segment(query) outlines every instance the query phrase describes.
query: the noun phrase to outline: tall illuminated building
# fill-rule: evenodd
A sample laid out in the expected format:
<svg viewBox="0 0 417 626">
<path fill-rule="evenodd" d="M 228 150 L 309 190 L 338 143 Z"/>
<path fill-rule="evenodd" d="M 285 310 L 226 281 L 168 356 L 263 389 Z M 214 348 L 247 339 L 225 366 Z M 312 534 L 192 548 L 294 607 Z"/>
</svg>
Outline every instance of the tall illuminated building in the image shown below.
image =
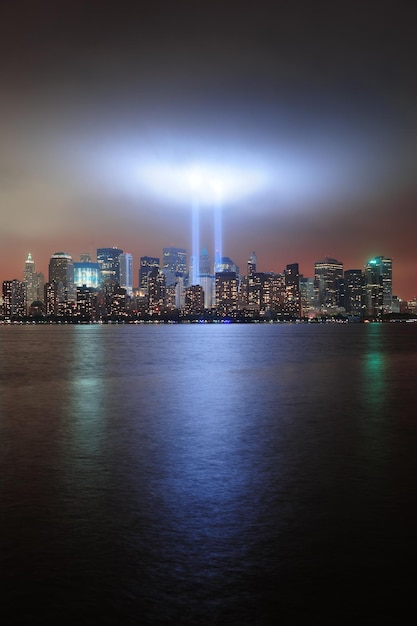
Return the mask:
<svg viewBox="0 0 417 626">
<path fill-rule="evenodd" d="M 365 266 L 365 287 L 366 309 L 367 315 L 374 317 L 380 317 L 384 314 L 389 314 L 392 310 L 392 259 L 384 256 L 378 256 L 369 260 Z"/>
<path fill-rule="evenodd" d="M 130 297 L 133 293 L 133 259 L 132 254 L 128 253 L 122 253 L 119 257 L 119 279 L 120 287 L 124 288 Z"/>
<path fill-rule="evenodd" d="M 199 315 L 203 313 L 204 309 L 204 291 L 202 285 L 192 285 L 185 290 L 185 294 L 184 311 L 186 315 Z"/>
<path fill-rule="evenodd" d="M 24 274 L 24 280 L 26 291 L 26 304 L 28 310 L 30 306 L 34 301 L 38 300 L 38 277 L 36 271 L 34 261 L 30 252 L 25 263 Z"/>
<path fill-rule="evenodd" d="M 163 248 L 163 260 L 162 269 L 165 275 L 166 281 L 166 285 L 170 286 L 175 284 L 178 276 L 184 276 L 187 268 L 187 253 L 185 249 L 170 246 Z"/>
<path fill-rule="evenodd" d="M 54 283 L 58 285 L 59 294 L 58 295 L 58 300 L 63 301 L 68 301 L 75 300 L 76 296 L 74 282 L 74 269 L 72 257 L 68 254 L 64 252 L 56 252 L 50 257 L 49 268 L 49 283 Z"/>
<path fill-rule="evenodd" d="M 255 252 L 253 252 L 249 257 L 247 265 L 246 292 L 246 301 L 249 306 L 253 308 L 257 308 L 258 304 L 258 294 L 257 296 L 258 289 L 256 283 L 256 276 L 257 260 Z"/>
<path fill-rule="evenodd" d="M 301 310 L 302 317 L 308 317 L 313 312 L 314 308 L 314 278 L 305 277 L 300 275 L 300 282 L 299 280 L 300 288 Z"/>
<path fill-rule="evenodd" d="M 294 317 L 301 317 L 302 311 L 300 288 L 300 284 L 299 263 L 287 264 L 284 274 L 285 276 L 285 312 Z"/>
<path fill-rule="evenodd" d="M 325 257 L 324 259 L 315 263 L 315 279 L 316 301 L 316 306 L 322 308 L 328 309 L 339 307 L 338 281 L 343 278 L 343 263 L 333 258 Z"/>
<path fill-rule="evenodd" d="M 217 270 L 215 271 L 217 272 L 235 272 L 238 276 L 239 274 L 239 267 L 228 257 L 222 256 Z"/>
<path fill-rule="evenodd" d="M 124 251 L 116 247 L 110 248 L 97 248 L 97 263 L 99 264 L 101 277 L 101 283 L 104 284 L 108 280 L 119 283 L 120 279 L 120 270 L 119 257 Z"/>
<path fill-rule="evenodd" d="M 44 291 L 45 277 L 43 273 L 39 271 L 36 275 L 37 283 L 37 301 L 45 302 L 44 301 Z"/>
<path fill-rule="evenodd" d="M 215 277 L 216 309 L 222 315 L 227 315 L 237 310 L 238 292 L 238 281 L 236 272 L 229 272 L 223 271 L 221 272 L 216 272 Z"/>
<path fill-rule="evenodd" d="M 3 281 L 2 285 L 3 307 L 3 313 L 6 318 L 21 317 L 26 315 L 26 286 L 24 282 L 16 279 Z"/>
<path fill-rule="evenodd" d="M 155 257 L 144 256 L 140 257 L 139 276 L 139 290 L 146 294 L 148 293 L 148 274 L 155 268 L 159 269 L 160 265 L 160 259 Z"/>
<path fill-rule="evenodd" d="M 74 262 L 74 283 L 76 287 L 83 287 L 90 288 L 95 290 L 99 289 L 101 282 L 101 276 L 99 264 L 85 261 L 81 261 L 79 262 Z"/>
<path fill-rule="evenodd" d="M 148 306 L 148 310 L 151 315 L 159 315 L 165 309 L 166 299 L 166 286 L 165 275 L 158 267 L 154 266 L 149 272 L 147 276 L 147 286 Z"/>
<path fill-rule="evenodd" d="M 345 311 L 351 315 L 360 316 L 364 315 L 365 304 L 364 275 L 361 269 L 351 269 L 344 272 L 345 286 Z"/>
</svg>

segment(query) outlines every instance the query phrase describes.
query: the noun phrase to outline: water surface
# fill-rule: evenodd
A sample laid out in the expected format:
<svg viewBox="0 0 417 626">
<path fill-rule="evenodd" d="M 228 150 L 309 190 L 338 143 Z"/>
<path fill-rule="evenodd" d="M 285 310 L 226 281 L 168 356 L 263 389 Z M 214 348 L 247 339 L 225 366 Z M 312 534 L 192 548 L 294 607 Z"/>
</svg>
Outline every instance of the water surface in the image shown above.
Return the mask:
<svg viewBox="0 0 417 626">
<path fill-rule="evenodd" d="M 0 431 L 2 588 L 16 624 L 36 620 L 64 624 L 288 624 L 315 621 L 338 623 L 346 619 L 370 623 L 415 623 L 415 546 L 417 474 L 416 406 L 417 326 L 410 324 L 325 325 L 210 325 L 68 326 L 0 327 Z"/>
</svg>

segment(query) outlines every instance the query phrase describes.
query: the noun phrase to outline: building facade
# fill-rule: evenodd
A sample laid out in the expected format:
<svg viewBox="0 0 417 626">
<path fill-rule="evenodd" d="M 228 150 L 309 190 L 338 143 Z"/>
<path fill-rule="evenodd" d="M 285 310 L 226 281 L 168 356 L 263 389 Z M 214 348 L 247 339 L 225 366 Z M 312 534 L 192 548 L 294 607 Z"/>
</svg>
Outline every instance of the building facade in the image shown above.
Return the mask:
<svg viewBox="0 0 417 626">
<path fill-rule="evenodd" d="M 167 287 L 175 284 L 178 276 L 184 276 L 187 268 L 187 254 L 186 249 L 174 247 L 165 247 L 163 250 L 163 260 L 162 269 L 165 275 Z"/>
<path fill-rule="evenodd" d="M 2 285 L 3 307 L 3 315 L 8 319 L 25 316 L 27 312 L 26 301 L 26 283 L 17 279 L 3 281 Z"/>
<path fill-rule="evenodd" d="M 101 284 L 103 284 L 109 279 L 114 282 L 120 283 L 120 267 L 119 258 L 123 251 L 123 250 L 116 247 L 109 248 L 97 248 L 97 262 L 100 268 Z"/>
<path fill-rule="evenodd" d="M 160 259 L 155 257 L 144 256 L 140 257 L 139 277 L 138 275 L 139 283 L 139 289 L 142 293 L 147 294 L 148 292 L 148 274 L 155 268 L 159 269 L 160 265 Z"/>
<path fill-rule="evenodd" d="M 385 314 L 392 313 L 392 259 L 384 256 L 379 256 L 371 259 L 365 264 L 365 287 L 366 315 L 373 317 L 380 317 Z"/>
<path fill-rule="evenodd" d="M 338 280 L 343 279 L 343 263 L 331 257 L 325 257 L 324 259 L 315 263 L 315 276 L 316 306 L 321 309 L 330 310 L 339 308 Z"/>
</svg>

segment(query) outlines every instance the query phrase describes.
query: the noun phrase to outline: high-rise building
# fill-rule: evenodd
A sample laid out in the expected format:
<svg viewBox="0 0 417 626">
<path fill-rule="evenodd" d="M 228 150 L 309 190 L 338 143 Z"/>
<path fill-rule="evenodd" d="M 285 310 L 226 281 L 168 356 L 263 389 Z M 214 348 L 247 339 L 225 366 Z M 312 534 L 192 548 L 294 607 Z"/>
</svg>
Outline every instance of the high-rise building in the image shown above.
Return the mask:
<svg viewBox="0 0 417 626">
<path fill-rule="evenodd" d="M 224 255 L 221 259 L 217 269 L 216 268 L 216 273 L 221 272 L 232 272 L 236 273 L 237 277 L 239 274 L 239 267 L 228 257 L 224 257 Z"/>
<path fill-rule="evenodd" d="M 275 273 L 271 274 L 269 279 L 271 286 L 271 309 L 275 312 L 283 312 L 285 308 L 286 297 L 285 272 L 281 273 Z"/>
<path fill-rule="evenodd" d="M 74 283 L 76 287 L 84 287 L 95 290 L 99 289 L 101 283 L 101 279 L 100 268 L 98 263 L 86 262 L 87 261 L 74 262 Z"/>
<path fill-rule="evenodd" d="M 200 275 L 210 275 L 211 273 L 211 261 L 210 256 L 207 250 L 206 246 L 204 246 L 201 252 L 200 257 L 200 262 L 199 267 L 200 271 Z"/>
<path fill-rule="evenodd" d="M 302 317 L 307 317 L 313 312 L 314 308 L 314 303 L 315 299 L 314 292 L 314 278 L 305 277 L 300 275 L 300 287 L 301 309 Z"/>
<path fill-rule="evenodd" d="M 264 311 L 271 307 L 272 297 L 272 291 L 271 274 L 262 272 L 251 272 L 247 277 L 247 305 L 251 310 Z"/>
<path fill-rule="evenodd" d="M 224 271 L 220 272 L 216 272 L 215 277 L 216 303 L 216 310 L 222 315 L 227 315 L 237 310 L 238 288 L 238 281 L 236 272 L 227 272 Z"/>
<path fill-rule="evenodd" d="M 364 285 L 364 276 L 362 270 L 358 269 L 353 269 L 344 271 L 345 287 L 345 302 L 344 304 L 346 312 L 351 315 L 358 316 L 362 316 L 364 313 L 365 302 Z"/>
<path fill-rule="evenodd" d="M 120 278 L 120 270 L 119 257 L 124 251 L 116 247 L 110 248 L 97 248 L 97 263 L 99 264 L 101 276 L 101 284 L 104 284 L 106 280 L 110 280 L 119 284 Z"/>
<path fill-rule="evenodd" d="M 246 301 L 250 308 L 259 308 L 259 287 L 257 284 L 256 273 L 256 269 L 257 261 L 255 252 L 252 252 L 248 260 L 247 267 L 246 290 Z"/>
<path fill-rule="evenodd" d="M 285 302 L 285 312 L 292 316 L 297 317 L 301 317 L 301 307 L 300 284 L 299 263 L 287 264 L 284 274 L 285 276 L 285 289 L 286 293 Z"/>
<path fill-rule="evenodd" d="M 37 285 L 37 301 L 44 302 L 44 291 L 45 277 L 43 273 L 39 271 L 36 275 Z"/>
<path fill-rule="evenodd" d="M 252 252 L 250 256 L 249 255 L 247 270 L 248 277 L 250 276 L 257 271 L 257 260 L 256 253 Z"/>
<path fill-rule="evenodd" d="M 49 283 L 55 283 L 59 285 L 58 290 L 59 291 L 58 300 L 65 301 L 76 301 L 76 295 L 74 283 L 74 269 L 72 257 L 68 254 L 64 252 L 56 252 L 51 256 L 49 264 Z"/>
<path fill-rule="evenodd" d="M 165 275 L 167 286 L 175 285 L 177 277 L 185 275 L 187 267 L 187 253 L 185 249 L 170 246 L 163 248 L 163 264 L 162 269 Z"/>
<path fill-rule="evenodd" d="M 204 295 L 204 309 L 210 309 L 213 307 L 215 296 L 215 278 L 213 274 L 207 273 L 203 273 L 205 274 L 200 274 L 200 286 L 202 287 Z"/>
<path fill-rule="evenodd" d="M 3 307 L 3 313 L 6 318 L 10 319 L 14 317 L 21 317 L 26 315 L 26 285 L 24 282 L 17 279 L 3 281 L 2 285 Z"/>
<path fill-rule="evenodd" d="M 132 254 L 128 253 L 122 253 L 119 257 L 119 265 L 120 287 L 125 289 L 128 296 L 132 296 L 133 292 L 133 259 Z"/>
<path fill-rule="evenodd" d="M 139 278 L 139 288 L 143 293 L 148 294 L 148 275 L 152 269 L 156 268 L 159 269 L 160 263 L 160 258 L 144 256 L 140 257 Z"/>
<path fill-rule="evenodd" d="M 38 277 L 36 273 L 34 261 L 30 252 L 29 254 L 25 263 L 24 274 L 24 280 L 26 291 L 26 302 L 27 310 L 29 309 L 32 303 L 38 299 Z"/>
<path fill-rule="evenodd" d="M 384 314 L 389 314 L 392 310 L 392 259 L 384 256 L 378 256 L 369 260 L 365 266 L 365 287 L 366 309 L 367 315 L 374 317 L 380 317 Z"/>
<path fill-rule="evenodd" d="M 330 309 L 339 307 L 338 284 L 338 280 L 343 278 L 343 263 L 333 258 L 325 257 L 324 259 L 315 263 L 315 279 L 316 301 L 316 306 L 321 308 Z"/>
<path fill-rule="evenodd" d="M 166 299 L 166 287 L 165 276 L 162 270 L 155 266 L 149 272 L 147 278 L 148 304 L 148 310 L 151 315 L 160 314 L 165 309 Z"/>
<path fill-rule="evenodd" d="M 192 285 L 185 290 L 185 303 L 184 310 L 186 315 L 199 315 L 203 313 L 204 309 L 204 293 L 202 285 Z"/>
</svg>

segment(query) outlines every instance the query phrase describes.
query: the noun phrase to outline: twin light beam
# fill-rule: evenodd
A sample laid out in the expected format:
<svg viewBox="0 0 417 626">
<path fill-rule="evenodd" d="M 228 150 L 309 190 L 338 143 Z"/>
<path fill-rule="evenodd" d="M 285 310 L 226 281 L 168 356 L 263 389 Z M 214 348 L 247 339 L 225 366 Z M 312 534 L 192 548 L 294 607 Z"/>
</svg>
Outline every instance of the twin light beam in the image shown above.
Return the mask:
<svg viewBox="0 0 417 626">
<path fill-rule="evenodd" d="M 153 193 L 164 197 L 174 203 L 191 202 L 192 212 L 192 233 L 191 280 L 193 285 L 200 284 L 200 210 L 203 206 L 212 208 L 214 215 L 214 271 L 219 271 L 223 254 L 222 217 L 222 210 L 225 202 L 232 202 L 243 198 L 265 187 L 267 176 L 265 170 L 255 167 L 250 167 L 246 164 L 240 167 L 207 162 L 193 162 L 180 164 L 161 163 L 141 168 L 139 175 L 142 183 Z"/>
</svg>

